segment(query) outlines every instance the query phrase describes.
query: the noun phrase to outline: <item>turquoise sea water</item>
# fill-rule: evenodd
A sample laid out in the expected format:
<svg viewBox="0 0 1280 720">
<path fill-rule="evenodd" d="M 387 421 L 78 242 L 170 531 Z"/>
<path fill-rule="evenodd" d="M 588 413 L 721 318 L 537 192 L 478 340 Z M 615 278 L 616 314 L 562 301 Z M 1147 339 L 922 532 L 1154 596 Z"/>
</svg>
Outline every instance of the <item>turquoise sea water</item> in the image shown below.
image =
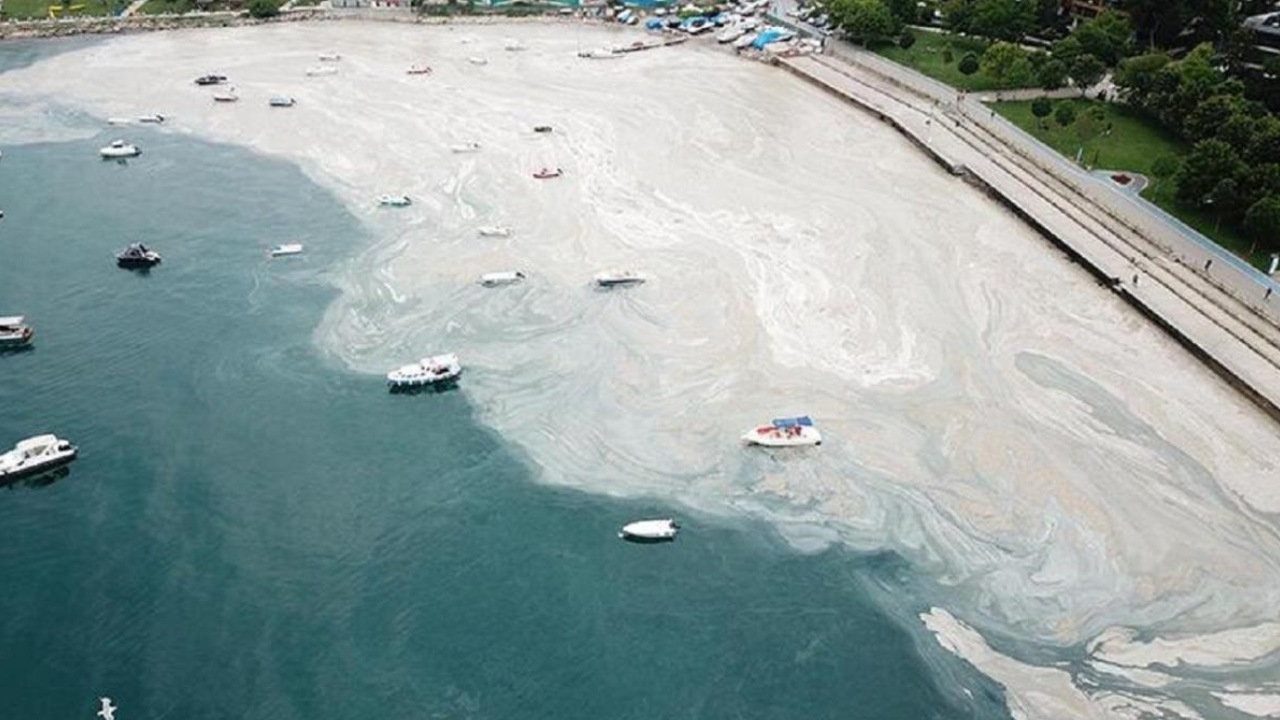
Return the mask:
<svg viewBox="0 0 1280 720">
<path fill-rule="evenodd" d="M 1006 718 L 999 690 L 903 621 L 914 610 L 909 569 L 892 557 L 794 553 L 762 526 L 691 516 L 660 501 L 623 502 L 536 485 L 517 450 L 474 421 L 466 387 L 436 395 L 391 396 L 379 377 L 355 374 L 317 352 L 310 335 L 335 292 L 328 278 L 371 241 L 364 228 L 292 166 L 180 136 L 133 129 L 147 154 L 124 165 L 98 161 L 96 151 L 112 133 L 81 141 L 5 147 L 0 171 L 0 313 L 23 312 L 38 329 L 35 350 L 0 355 L 0 446 L 46 430 L 70 437 L 83 453 L 65 474 L 0 488 L 0 717 L 28 720 L 92 718 L 101 694 L 115 698 L 118 719 L 603 718 Z M 640 547 L 616 541 L 615 529 L 629 519 L 682 515 L 687 529 L 675 544 Z M 166 261 L 149 275 L 118 270 L 111 253 L 135 239 L 154 244 Z M 268 262 L 265 247 L 293 239 L 307 243 L 305 256 Z M 0 62 L 26 62 L 31 52 L 11 51 Z"/>
</svg>

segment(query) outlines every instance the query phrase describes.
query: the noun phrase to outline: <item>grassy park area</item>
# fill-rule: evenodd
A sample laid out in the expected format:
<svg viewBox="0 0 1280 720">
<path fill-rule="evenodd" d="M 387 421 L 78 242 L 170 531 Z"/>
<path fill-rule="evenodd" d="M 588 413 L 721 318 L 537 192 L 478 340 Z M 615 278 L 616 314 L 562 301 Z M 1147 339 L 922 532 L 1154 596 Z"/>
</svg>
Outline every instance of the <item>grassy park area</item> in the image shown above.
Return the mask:
<svg viewBox="0 0 1280 720">
<path fill-rule="evenodd" d="M 60 2 L 45 0 L 3 0 L 3 17 L 10 19 L 45 19 L 50 17 L 50 7 L 54 7 L 54 14 L 60 17 L 89 16 L 102 16 L 115 13 L 127 6 L 127 2 L 120 0 L 71 0 L 69 9 L 64 10 L 64 5 Z"/>
<path fill-rule="evenodd" d="M 970 52 L 980 58 L 990 43 L 981 39 L 908 28 L 907 31 L 915 37 L 916 41 L 910 48 L 905 50 L 896 44 L 885 44 L 871 48 L 876 53 L 954 87 L 974 91 L 999 89 L 1000 85 L 996 80 L 985 75 L 981 70 L 967 76 L 960 72 L 958 66 L 961 58 Z"/>
<path fill-rule="evenodd" d="M 1001 102 L 991 106 L 1002 116 L 1068 158 L 1078 159 L 1082 165 L 1100 169 L 1130 171 L 1148 176 L 1152 183 L 1141 195 L 1221 245 L 1256 264 L 1264 262 L 1266 257 L 1247 257 L 1253 242 L 1223 225 L 1211 213 L 1178 205 L 1174 199 L 1177 187 L 1175 178 L 1157 178 L 1153 167 L 1158 158 L 1170 156 L 1180 159 L 1190 150 L 1185 144 L 1150 121 L 1127 111 L 1125 106 L 1091 100 L 1072 99 L 1054 101 L 1054 108 L 1063 103 L 1072 105 L 1077 120 L 1064 127 L 1051 115 L 1041 120 L 1033 116 L 1030 101 Z"/>
</svg>

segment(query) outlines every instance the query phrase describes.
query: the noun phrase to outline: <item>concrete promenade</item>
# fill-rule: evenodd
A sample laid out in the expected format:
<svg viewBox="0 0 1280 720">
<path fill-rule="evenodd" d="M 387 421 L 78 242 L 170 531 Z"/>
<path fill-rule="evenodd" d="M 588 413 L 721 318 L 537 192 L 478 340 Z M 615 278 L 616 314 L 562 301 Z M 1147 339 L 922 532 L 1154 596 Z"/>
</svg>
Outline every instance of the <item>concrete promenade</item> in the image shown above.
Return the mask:
<svg viewBox="0 0 1280 720">
<path fill-rule="evenodd" d="M 827 55 L 779 59 L 781 66 L 881 117 L 951 172 L 990 193 L 1180 341 L 1189 350 L 1280 421 L 1280 289 L 1269 299 L 1265 291 L 1272 283 L 1235 257 L 1224 257 L 1220 248 L 1205 248 L 1121 194 L 1009 126 L 974 99 L 959 98 L 955 90 L 871 54 L 830 42 Z"/>
</svg>

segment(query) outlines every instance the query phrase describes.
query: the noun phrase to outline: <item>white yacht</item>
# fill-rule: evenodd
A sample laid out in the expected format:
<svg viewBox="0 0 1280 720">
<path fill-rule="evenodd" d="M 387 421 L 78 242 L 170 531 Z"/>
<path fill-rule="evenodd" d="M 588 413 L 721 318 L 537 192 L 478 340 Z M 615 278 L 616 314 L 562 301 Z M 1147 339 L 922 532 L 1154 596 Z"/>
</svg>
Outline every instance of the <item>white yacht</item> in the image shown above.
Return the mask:
<svg viewBox="0 0 1280 720">
<path fill-rule="evenodd" d="M 238 102 L 239 98 L 234 86 L 225 90 L 216 92 L 211 96 L 215 102 L 224 103 L 231 103 Z"/>
<path fill-rule="evenodd" d="M 495 225 L 493 226 L 482 226 L 478 228 L 479 235 L 486 237 L 510 237 L 511 231 L 509 227 L 501 225 Z"/>
<path fill-rule="evenodd" d="M 502 271 L 487 273 L 480 277 L 479 284 L 485 287 L 496 287 L 517 284 L 526 279 L 526 275 L 520 271 Z"/>
<path fill-rule="evenodd" d="M 717 42 L 722 44 L 734 42 L 742 37 L 747 32 L 741 25 L 733 25 L 723 30 L 715 36 Z"/>
<path fill-rule="evenodd" d="M 780 418 L 772 420 L 771 424 L 757 427 L 742 435 L 743 442 L 769 447 L 795 447 L 820 445 L 822 441 L 821 434 L 807 415 L 790 418 Z"/>
<path fill-rule="evenodd" d="M 625 55 L 616 51 L 612 48 L 602 47 L 587 51 L 581 51 L 577 54 L 580 58 L 597 60 L 618 59 L 622 59 Z"/>
<path fill-rule="evenodd" d="M 753 42 L 757 39 L 758 33 L 749 31 L 731 44 L 736 49 L 744 49 L 751 46 Z"/>
<path fill-rule="evenodd" d="M 110 125 L 126 125 L 131 124 L 132 120 L 129 118 L 121 117 L 115 116 L 117 117 L 109 117 L 106 122 Z"/>
<path fill-rule="evenodd" d="M 290 96 L 272 96 L 269 100 L 269 107 L 292 107 L 296 104 L 296 100 Z"/>
<path fill-rule="evenodd" d="M 488 60 L 482 57 L 472 56 L 467 59 L 469 63 L 480 66 L 487 65 Z"/>
<path fill-rule="evenodd" d="M 654 520 L 643 520 L 630 523 L 624 526 L 618 534 L 619 538 L 635 542 L 658 542 L 674 540 L 679 530 L 679 526 L 674 519 L 658 519 Z"/>
<path fill-rule="evenodd" d="M 21 316 L 0 317 L 0 349 L 22 347 L 27 345 L 33 340 L 34 330 L 30 327 L 24 324 L 25 318 Z"/>
<path fill-rule="evenodd" d="M 123 140 L 114 140 L 109 145 L 100 149 L 100 156 L 105 159 L 114 159 L 135 157 L 141 154 L 141 150 L 135 145 L 128 143 Z"/>
<path fill-rule="evenodd" d="M 410 205 L 412 201 L 407 195 L 380 195 L 378 199 L 379 204 L 384 206 L 401 207 Z"/>
<path fill-rule="evenodd" d="M 322 62 L 335 62 L 341 60 L 341 55 L 335 52 L 319 53 L 318 59 Z"/>
<path fill-rule="evenodd" d="M 450 353 L 425 358 L 415 363 L 408 364 L 389 372 L 386 377 L 388 385 L 393 389 L 422 387 L 446 383 L 457 379 L 462 374 L 462 368 L 456 354 Z"/>
<path fill-rule="evenodd" d="M 331 65 L 318 65 L 307 68 L 305 72 L 307 76 L 325 76 L 337 74 L 338 70 L 337 68 Z"/>
<path fill-rule="evenodd" d="M 156 113 L 152 113 L 154 114 L 142 115 L 137 118 L 138 122 L 146 124 L 163 124 L 166 120 L 166 116 Z"/>
<path fill-rule="evenodd" d="M 646 277 L 637 272 L 630 270 L 611 270 L 598 273 L 593 277 L 593 283 L 599 287 L 609 287 L 642 284 L 646 281 Z"/>
<path fill-rule="evenodd" d="M 300 243 L 288 243 L 274 246 L 270 249 L 269 254 L 272 257 L 282 257 L 301 254 L 304 246 Z"/>
<path fill-rule="evenodd" d="M 46 434 L 28 438 L 17 443 L 13 450 L 0 454 L 0 481 L 5 481 L 50 469 L 69 462 L 76 457 L 77 448 L 68 441 L 51 434 Z"/>
<path fill-rule="evenodd" d="M 450 147 L 451 152 L 456 153 L 472 153 L 479 152 L 482 146 L 477 142 L 466 142 L 452 145 Z"/>
</svg>

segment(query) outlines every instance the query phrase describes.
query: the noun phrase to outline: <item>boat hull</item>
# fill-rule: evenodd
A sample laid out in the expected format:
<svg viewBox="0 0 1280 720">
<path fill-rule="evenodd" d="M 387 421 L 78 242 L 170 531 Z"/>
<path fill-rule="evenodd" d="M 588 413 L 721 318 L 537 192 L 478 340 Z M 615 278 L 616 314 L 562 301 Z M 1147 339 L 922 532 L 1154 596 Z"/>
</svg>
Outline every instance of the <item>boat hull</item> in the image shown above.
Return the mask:
<svg viewBox="0 0 1280 720">
<path fill-rule="evenodd" d="M 25 332 L 18 334 L 10 334 L 0 335 L 0 349 L 10 349 L 23 348 L 29 346 L 33 340 L 35 332 L 28 328 Z"/>
<path fill-rule="evenodd" d="M 128 258 L 118 257 L 116 260 L 118 267 L 130 269 L 149 269 L 161 263 L 161 258 Z"/>
<path fill-rule="evenodd" d="M 822 444 L 822 438 L 819 432 L 813 428 L 806 428 L 799 435 L 788 436 L 784 433 L 776 434 L 758 429 L 746 432 L 741 439 L 747 444 L 776 448 L 817 446 Z"/>
<path fill-rule="evenodd" d="M 65 465 L 75 460 L 78 454 L 78 448 L 73 446 L 68 450 L 59 452 L 52 456 L 41 458 L 39 460 L 20 467 L 8 470 L 0 469 L 0 483 L 7 483 L 19 479 L 41 474 Z"/>
</svg>

